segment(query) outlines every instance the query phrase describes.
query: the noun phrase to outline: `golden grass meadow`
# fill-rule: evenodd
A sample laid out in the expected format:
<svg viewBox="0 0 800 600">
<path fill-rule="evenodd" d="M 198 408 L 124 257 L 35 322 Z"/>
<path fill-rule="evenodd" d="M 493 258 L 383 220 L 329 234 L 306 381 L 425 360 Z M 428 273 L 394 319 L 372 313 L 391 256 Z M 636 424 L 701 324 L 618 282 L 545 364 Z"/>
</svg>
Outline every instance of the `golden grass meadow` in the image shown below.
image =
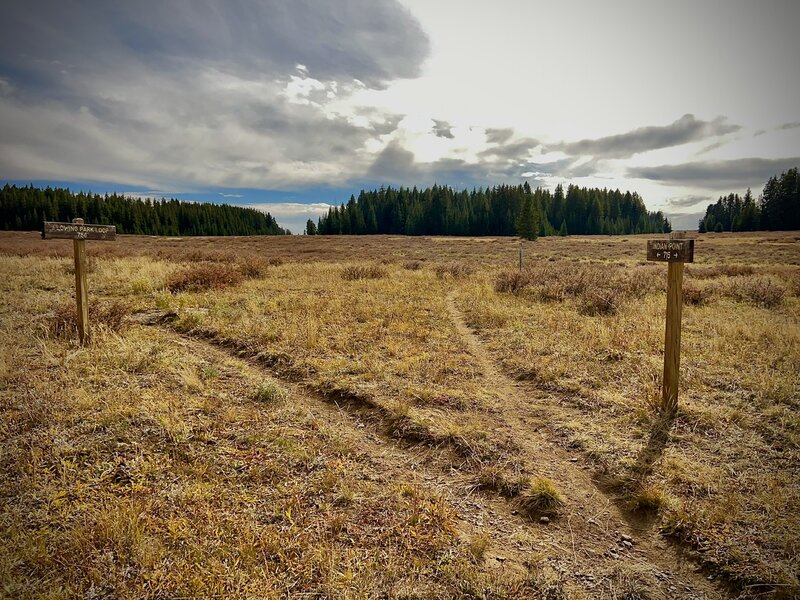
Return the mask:
<svg viewBox="0 0 800 600">
<path fill-rule="evenodd" d="M 798 233 L 696 234 L 695 261 L 685 269 L 679 413 L 667 422 L 657 411 L 663 362 L 666 264 L 645 262 L 646 236 L 541 238 L 524 244 L 525 269 L 518 270 L 519 240 L 510 238 L 303 237 L 227 238 L 161 238 L 121 235 L 116 242 L 88 242 L 91 340 L 85 347 L 76 342 L 71 242 L 39 239 L 37 233 L 0 233 L 0 540 L 0 592 L 8 598 L 375 598 L 791 598 L 800 595 L 800 240 Z"/>
</svg>

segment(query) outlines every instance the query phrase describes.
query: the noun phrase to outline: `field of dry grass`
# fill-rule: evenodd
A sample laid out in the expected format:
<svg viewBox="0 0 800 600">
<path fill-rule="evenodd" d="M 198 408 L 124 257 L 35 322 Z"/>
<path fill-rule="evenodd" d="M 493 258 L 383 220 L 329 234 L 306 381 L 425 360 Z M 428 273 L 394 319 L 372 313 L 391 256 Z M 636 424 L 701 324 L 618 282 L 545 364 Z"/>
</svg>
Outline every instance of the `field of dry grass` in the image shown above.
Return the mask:
<svg viewBox="0 0 800 600">
<path fill-rule="evenodd" d="M 654 408 L 660 387 L 666 267 L 644 261 L 645 236 L 547 238 L 525 243 L 525 271 L 517 271 L 519 240 L 397 237 L 176 239 L 122 236 L 116 243 L 89 242 L 93 340 L 85 349 L 75 345 L 71 305 L 70 244 L 21 233 L 0 233 L 2 345 L 0 352 L 1 443 L 0 536 L 9 541 L 0 552 L 0 587 L 8 596 L 240 596 L 538 597 L 637 598 L 759 596 L 791 597 L 798 593 L 800 534 L 800 236 L 793 233 L 699 236 L 695 264 L 687 267 L 679 414 L 666 430 Z"/>
</svg>

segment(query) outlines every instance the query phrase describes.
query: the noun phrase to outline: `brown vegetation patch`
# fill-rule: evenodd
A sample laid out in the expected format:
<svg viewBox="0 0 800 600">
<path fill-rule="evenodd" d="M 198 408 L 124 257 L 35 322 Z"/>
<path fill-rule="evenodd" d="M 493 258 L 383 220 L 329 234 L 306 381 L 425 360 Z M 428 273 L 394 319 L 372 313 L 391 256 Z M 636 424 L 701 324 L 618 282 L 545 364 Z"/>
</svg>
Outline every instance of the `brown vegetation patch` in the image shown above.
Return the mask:
<svg viewBox="0 0 800 600">
<path fill-rule="evenodd" d="M 652 291 L 659 290 L 662 284 L 654 277 L 653 271 L 650 267 L 623 268 L 597 263 L 582 263 L 570 261 L 546 261 L 531 265 L 523 271 L 506 270 L 499 273 L 495 280 L 495 291 L 502 293 L 511 293 L 517 295 L 527 292 L 540 302 L 561 302 L 569 298 L 576 299 L 579 312 L 586 315 L 611 315 L 616 313 L 621 303 L 628 300 L 640 298 Z"/>
<path fill-rule="evenodd" d="M 415 271 L 420 270 L 423 266 L 423 262 L 419 260 L 407 260 L 409 261 L 404 261 L 402 265 L 404 269 L 411 271 Z"/>
<path fill-rule="evenodd" d="M 351 265 L 344 268 L 341 274 L 341 278 L 346 281 L 350 281 L 370 279 L 379 279 L 387 277 L 387 273 L 386 269 L 379 265 Z"/>
<path fill-rule="evenodd" d="M 122 301 L 113 301 L 109 302 L 89 302 L 89 328 L 99 325 L 115 332 L 121 331 L 126 324 L 126 318 L 130 313 L 130 306 Z M 78 332 L 77 323 L 77 309 L 75 303 L 64 303 L 56 306 L 49 320 L 48 330 L 51 335 L 58 337 L 76 337 Z"/>
<path fill-rule="evenodd" d="M 194 264 L 181 271 L 175 273 L 169 277 L 166 283 L 166 289 L 173 293 L 186 292 L 196 292 L 221 289 L 241 283 L 243 276 L 240 270 L 227 264 L 206 262 Z"/>
<path fill-rule="evenodd" d="M 708 286 L 698 284 L 690 280 L 684 282 L 683 287 L 683 304 L 688 305 L 699 306 L 707 303 L 712 295 L 712 288 Z"/>
<path fill-rule="evenodd" d="M 719 264 L 711 266 L 703 266 L 687 265 L 685 269 L 687 276 L 699 279 L 706 279 L 724 276 L 729 277 L 735 277 L 748 276 L 755 273 L 755 269 L 752 265 L 734 264 Z"/>
<path fill-rule="evenodd" d="M 786 287 L 770 278 L 761 276 L 754 276 L 752 277 L 743 277 L 729 282 L 722 288 L 725 295 L 742 302 L 746 302 L 759 307 L 766 308 L 772 308 L 781 304 L 786 294 Z"/>
<path fill-rule="evenodd" d="M 443 279 L 449 276 L 450 277 L 456 279 L 464 278 L 474 273 L 474 268 L 470 265 L 458 262 L 451 262 L 449 263 L 436 265 L 434 271 L 438 279 Z"/>
</svg>

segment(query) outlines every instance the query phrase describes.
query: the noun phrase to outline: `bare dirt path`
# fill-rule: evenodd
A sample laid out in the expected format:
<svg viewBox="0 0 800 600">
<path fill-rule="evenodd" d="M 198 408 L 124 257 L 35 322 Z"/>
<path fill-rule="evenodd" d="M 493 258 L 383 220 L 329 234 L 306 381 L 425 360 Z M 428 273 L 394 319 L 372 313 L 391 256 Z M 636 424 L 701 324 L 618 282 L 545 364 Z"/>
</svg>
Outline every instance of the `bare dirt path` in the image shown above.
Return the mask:
<svg viewBox="0 0 800 600">
<path fill-rule="evenodd" d="M 567 551 L 561 558 L 561 568 L 579 578 L 588 575 L 598 578 L 622 569 L 639 578 L 645 586 L 657 584 L 666 597 L 723 598 L 731 595 L 703 574 L 695 562 L 682 555 L 682 549 L 662 538 L 647 519 L 637 518 L 622 511 L 606 493 L 596 485 L 589 470 L 577 455 L 572 455 L 552 441 L 545 428 L 540 427 L 538 418 L 533 419 L 533 407 L 536 400 L 529 386 L 518 384 L 502 373 L 475 333 L 468 327 L 451 294 L 447 298 L 448 309 L 454 325 L 470 352 L 480 365 L 484 376 L 503 397 L 503 411 L 485 416 L 485 427 L 496 434 L 510 436 L 523 450 L 525 463 L 536 474 L 551 479 L 566 498 L 562 517 L 547 525 L 542 535 L 554 545 L 566 546 Z M 623 535 L 633 539 L 631 546 L 620 542 Z M 648 597 L 659 597 L 658 591 L 651 589 Z"/>
<path fill-rule="evenodd" d="M 444 455 L 448 450 L 405 444 L 384 433 L 379 416 L 368 407 L 355 404 L 337 404 L 297 382 L 289 381 L 279 372 L 228 348 L 221 348 L 208 341 L 176 334 L 177 343 L 190 345 L 193 352 L 213 360 L 240 360 L 266 371 L 289 389 L 293 404 L 331 425 L 361 453 L 359 458 L 371 464 L 376 482 L 407 483 L 438 492 L 457 511 L 458 531 L 467 542 L 484 535 L 490 539 L 483 566 L 500 573 L 525 572 L 533 566 L 547 577 L 560 581 L 569 598 L 683 598 L 706 599 L 729 597 L 695 569 L 695 565 L 680 558 L 668 543 L 651 532 L 637 530 L 626 522 L 618 508 L 592 482 L 590 474 L 577 466 L 569 454 L 550 443 L 543 432 L 534 430 L 527 425 L 526 397 L 516 385 L 498 371 L 478 339 L 469 329 L 450 298 L 448 303 L 455 326 L 472 353 L 481 364 L 484 374 L 507 400 L 503 413 L 483 416 L 488 432 L 513 438 L 523 449 L 525 463 L 536 473 L 552 479 L 564 494 L 566 502 L 562 516 L 544 525 L 519 514 L 514 504 L 495 493 L 470 492 L 470 477 L 454 469 Z"/>
</svg>

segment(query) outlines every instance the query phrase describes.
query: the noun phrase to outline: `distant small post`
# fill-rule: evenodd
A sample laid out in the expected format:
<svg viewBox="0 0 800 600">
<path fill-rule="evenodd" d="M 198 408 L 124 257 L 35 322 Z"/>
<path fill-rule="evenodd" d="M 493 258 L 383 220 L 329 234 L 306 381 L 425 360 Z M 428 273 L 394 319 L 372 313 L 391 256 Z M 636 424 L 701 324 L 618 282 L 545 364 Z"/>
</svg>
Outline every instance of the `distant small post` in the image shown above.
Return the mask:
<svg viewBox="0 0 800 600">
<path fill-rule="evenodd" d="M 113 241 L 116 235 L 116 226 L 84 224 L 83 218 L 75 218 L 71 223 L 43 222 L 42 239 L 73 239 L 76 296 L 77 322 L 80 343 L 85 344 L 88 339 L 88 303 L 86 265 L 86 239 Z"/>
<path fill-rule="evenodd" d="M 683 299 L 682 281 L 685 262 L 693 262 L 694 240 L 686 240 L 684 232 L 673 232 L 668 240 L 648 240 L 647 249 L 647 260 L 654 261 L 668 262 L 667 285 L 667 300 L 665 338 L 664 365 L 662 387 L 662 411 L 674 414 L 678 406 L 681 326 Z"/>
</svg>

